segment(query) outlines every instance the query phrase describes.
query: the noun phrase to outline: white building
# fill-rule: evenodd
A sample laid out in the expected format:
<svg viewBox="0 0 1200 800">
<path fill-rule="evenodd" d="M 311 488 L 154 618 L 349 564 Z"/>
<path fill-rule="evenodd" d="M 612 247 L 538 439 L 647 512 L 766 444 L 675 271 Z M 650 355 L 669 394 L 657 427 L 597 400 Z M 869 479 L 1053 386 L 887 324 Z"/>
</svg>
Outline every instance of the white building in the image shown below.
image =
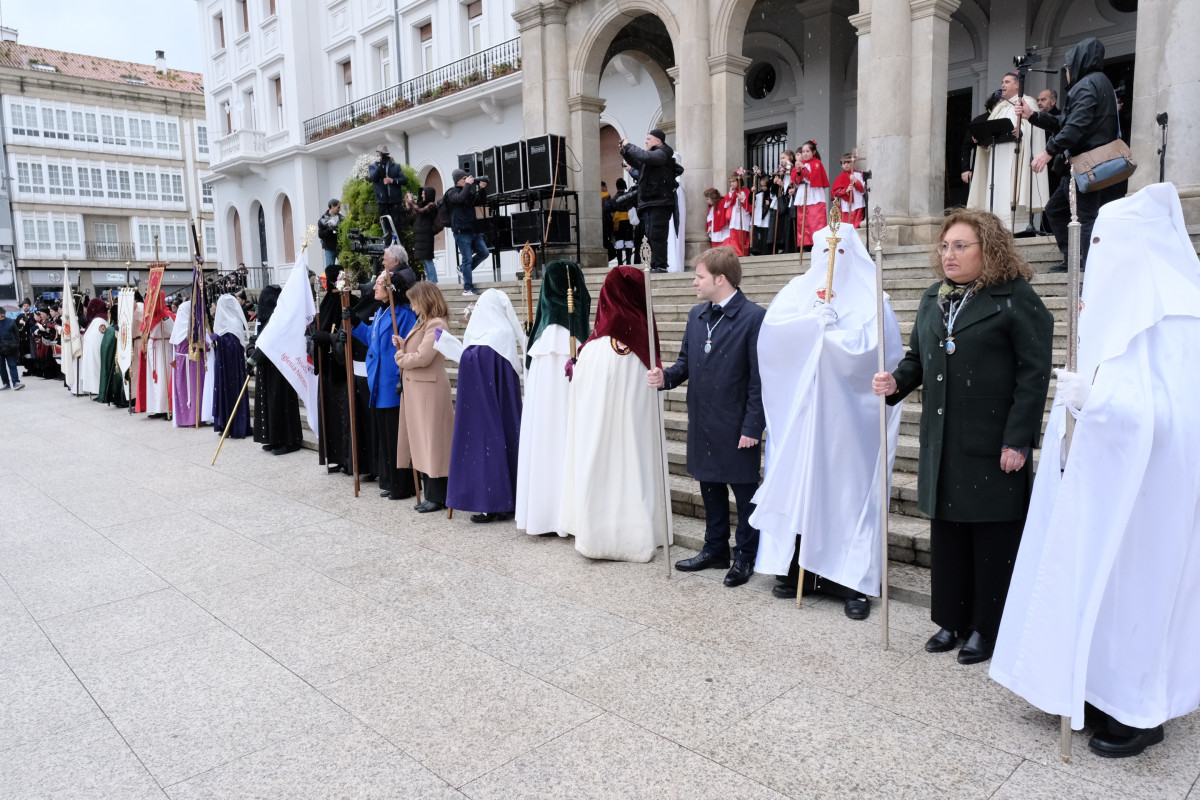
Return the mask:
<svg viewBox="0 0 1200 800">
<path fill-rule="evenodd" d="M 0 106 L 5 179 L 0 190 L 0 204 L 7 205 L 0 228 L 0 253 L 7 246 L 18 267 L 14 276 L 0 268 L 0 299 L 61 292 L 63 260 L 68 261 L 74 288 L 92 294 L 125 284 L 127 261 L 134 276 L 146 277 L 141 267 L 155 259 L 155 234 L 161 259 L 179 266 L 166 275 L 165 285 L 175 287 L 190 283 L 192 246 L 189 223 L 196 221 L 208 267 L 218 269 L 212 191 L 197 179 L 208 168 L 209 148 L 201 75 L 168 68 L 161 52 L 155 65 L 124 62 L 20 44 L 14 30 L 4 29 L 0 49 Z"/>
</svg>

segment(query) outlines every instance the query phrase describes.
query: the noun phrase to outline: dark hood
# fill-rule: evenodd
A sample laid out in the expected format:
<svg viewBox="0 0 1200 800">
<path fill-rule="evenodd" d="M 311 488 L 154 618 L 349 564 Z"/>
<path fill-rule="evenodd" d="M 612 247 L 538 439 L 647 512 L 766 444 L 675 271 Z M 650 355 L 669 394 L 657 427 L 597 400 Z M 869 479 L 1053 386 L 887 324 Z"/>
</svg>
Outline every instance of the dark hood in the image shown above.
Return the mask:
<svg viewBox="0 0 1200 800">
<path fill-rule="evenodd" d="M 1067 53 L 1064 66 L 1068 69 L 1070 80 L 1068 84 L 1068 89 L 1088 74 L 1102 70 L 1105 56 L 1105 49 L 1100 40 L 1094 37 L 1089 37 L 1079 42 Z"/>
<path fill-rule="evenodd" d="M 422 194 L 421 203 L 425 205 L 436 202 L 437 194 L 436 188 L 426 186 L 422 190 Z"/>
<path fill-rule="evenodd" d="M 271 284 L 261 290 L 258 300 L 256 319 L 260 325 L 260 329 L 268 323 L 275 309 L 281 293 L 281 286 L 275 284 Z"/>
</svg>

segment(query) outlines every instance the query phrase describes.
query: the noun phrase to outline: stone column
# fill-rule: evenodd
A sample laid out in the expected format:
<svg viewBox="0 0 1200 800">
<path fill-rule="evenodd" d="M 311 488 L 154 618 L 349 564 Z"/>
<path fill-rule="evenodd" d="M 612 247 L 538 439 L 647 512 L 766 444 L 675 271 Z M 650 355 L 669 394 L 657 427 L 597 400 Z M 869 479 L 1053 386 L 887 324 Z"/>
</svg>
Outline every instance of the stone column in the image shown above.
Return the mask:
<svg viewBox="0 0 1200 800">
<path fill-rule="evenodd" d="M 1200 127 L 1200 49 L 1194 40 L 1194 32 L 1200 19 L 1200 11 L 1188 0 L 1164 0 L 1158 3 L 1141 3 L 1138 13 L 1133 108 L 1132 149 L 1139 168 L 1130 181 L 1130 192 L 1159 181 L 1159 149 L 1162 137 L 1156 116 L 1165 111 L 1168 115 L 1168 144 L 1164 178 L 1177 186 L 1187 221 L 1193 223 L 1200 219 L 1200 163 L 1189 145 L 1194 139 L 1193 132 Z"/>
<path fill-rule="evenodd" d="M 869 117 L 866 111 L 869 107 L 871 64 L 870 32 L 871 28 L 871 14 L 867 11 L 849 17 L 848 21 L 854 28 L 858 38 L 856 124 L 856 144 L 862 157 L 867 155 L 866 145 L 869 140 Z M 867 6 L 867 2 L 864 0 L 860 5 Z"/>
<path fill-rule="evenodd" d="M 545 96 L 545 129 L 535 134 L 550 133 L 565 135 L 569 125 L 567 104 L 569 77 L 566 25 L 568 6 L 562 0 L 542 4 L 542 15 L 544 23 L 543 38 L 544 50 L 542 54 L 544 92 Z"/>
<path fill-rule="evenodd" d="M 752 59 L 738 55 L 724 54 L 708 58 L 712 92 L 712 161 L 714 176 L 722 179 L 711 184 L 725 189 L 729 175 L 737 166 L 745 166 L 748 171 L 751 165 L 745 164 L 744 119 L 745 73 Z"/>
<path fill-rule="evenodd" d="M 798 131 L 794 142 L 788 140 L 793 149 L 797 149 L 803 140 L 814 139 L 822 151 L 827 168 L 833 169 L 842 152 L 848 152 L 855 144 L 845 137 L 843 101 L 845 78 L 844 68 L 854 42 L 854 30 L 846 18 L 855 4 L 844 0 L 804 0 L 795 6 L 804 19 L 803 76 L 803 93 L 805 100 L 804 129 Z"/>
<path fill-rule="evenodd" d="M 546 132 L 546 103 L 543 71 L 544 67 L 543 12 L 540 4 L 532 3 L 514 12 L 512 16 L 517 23 L 521 41 L 522 77 L 522 107 L 524 138 L 540 135 Z"/>
<path fill-rule="evenodd" d="M 599 97 L 583 95 L 574 95 L 566 99 L 566 106 L 569 112 L 570 130 L 568 134 L 571 150 L 580 156 L 580 171 L 572 176 L 574 188 L 579 194 L 579 231 L 580 241 L 583 245 L 581 256 L 585 266 L 600 266 L 607 263 L 607 254 L 601 246 L 601 209 L 599 201 L 599 187 L 601 179 L 600 158 L 600 114 L 605 110 L 605 101 Z"/>
<path fill-rule="evenodd" d="M 915 242 L 932 241 L 943 215 L 945 191 L 946 115 L 946 100 L 948 88 L 948 73 L 949 23 L 951 15 L 959 7 L 959 0 L 910 0 L 911 17 L 912 81 L 911 100 L 910 189 L 909 208 L 912 219 L 911 233 Z"/>
<path fill-rule="evenodd" d="M 999 89 L 1004 74 L 1014 69 L 1013 58 L 1024 53 L 1027 43 L 1030 14 L 1029 9 L 1029 0 L 1006 0 L 1001 11 L 999 7 L 991 14 L 987 30 L 988 42 L 988 65 L 987 84 L 989 93 Z M 1051 42 L 1033 42 L 1046 50 Z M 1047 68 L 1053 67 L 1043 64 Z"/>
<path fill-rule="evenodd" d="M 681 29 L 678 41 L 674 42 L 676 62 L 672 77 L 676 84 L 676 124 L 678 133 L 672 145 L 680 153 L 686 172 L 684 179 L 687 187 L 701 187 L 714 185 L 713 145 L 711 141 L 713 115 L 723 119 L 726 109 L 714 114 L 708 57 L 715 54 L 710 52 L 709 7 L 708 2 L 698 2 L 691 5 L 686 12 L 679 15 Z M 703 203 L 691 199 L 696 196 L 694 190 L 689 198 L 685 228 L 687 259 L 707 247 L 707 238 L 704 232 L 706 213 Z"/>
</svg>

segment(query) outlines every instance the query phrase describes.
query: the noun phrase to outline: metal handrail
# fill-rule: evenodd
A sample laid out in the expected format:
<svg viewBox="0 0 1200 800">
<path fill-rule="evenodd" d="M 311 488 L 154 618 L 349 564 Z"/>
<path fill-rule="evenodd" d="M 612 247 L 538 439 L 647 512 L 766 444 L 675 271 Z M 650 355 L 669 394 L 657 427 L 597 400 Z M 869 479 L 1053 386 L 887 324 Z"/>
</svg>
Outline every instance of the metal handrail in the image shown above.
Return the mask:
<svg viewBox="0 0 1200 800">
<path fill-rule="evenodd" d="M 439 98 L 507 75 L 521 68 L 521 50 L 519 37 L 510 40 L 348 104 L 305 121 L 304 132 L 306 144 L 361 126 Z"/>
<path fill-rule="evenodd" d="M 129 261 L 137 260 L 136 245 L 131 242 L 105 242 L 85 240 L 85 257 L 90 260 L 106 260 Z"/>
</svg>

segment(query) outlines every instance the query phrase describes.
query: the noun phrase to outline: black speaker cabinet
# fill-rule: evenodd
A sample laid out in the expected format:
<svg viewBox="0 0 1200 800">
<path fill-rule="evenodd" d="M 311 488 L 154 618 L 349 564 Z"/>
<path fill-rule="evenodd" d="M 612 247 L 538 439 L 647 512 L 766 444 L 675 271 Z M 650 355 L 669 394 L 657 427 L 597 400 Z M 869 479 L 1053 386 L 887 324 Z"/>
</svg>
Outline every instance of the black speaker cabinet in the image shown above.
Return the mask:
<svg viewBox="0 0 1200 800">
<path fill-rule="evenodd" d="M 523 247 L 527 242 L 533 245 L 540 244 L 542 235 L 546 232 L 546 222 L 544 214 L 541 210 L 526 211 L 511 214 L 511 231 L 513 247 L 518 249 Z M 570 216 L 564 211 L 557 211 L 552 216 L 547 244 L 570 244 Z"/>
<path fill-rule="evenodd" d="M 499 172 L 497 168 L 499 161 L 499 147 L 486 148 L 480 155 L 479 170 L 476 174 L 485 175 L 491 178 L 492 183 L 491 188 L 493 193 L 497 193 L 501 191 L 498 184 L 499 176 Z"/>
<path fill-rule="evenodd" d="M 498 184 L 500 192 L 507 193 L 519 192 L 524 190 L 525 164 L 525 141 L 521 141 L 504 145 L 499 148 Z"/>
<path fill-rule="evenodd" d="M 462 170 L 473 176 L 484 174 L 479 170 L 480 160 L 480 154 L 474 153 L 460 154 L 457 158 L 457 168 Z"/>
<path fill-rule="evenodd" d="M 477 220 L 477 229 L 484 237 L 485 242 L 490 249 L 497 250 L 509 250 L 512 242 L 511 227 L 511 218 L 501 215 L 497 215 Z"/>
<path fill-rule="evenodd" d="M 566 188 L 566 176 L 565 163 L 566 155 L 564 138 L 557 135 L 549 134 L 531 138 L 527 141 L 526 154 L 527 188 L 531 189 L 557 187 Z"/>
</svg>

